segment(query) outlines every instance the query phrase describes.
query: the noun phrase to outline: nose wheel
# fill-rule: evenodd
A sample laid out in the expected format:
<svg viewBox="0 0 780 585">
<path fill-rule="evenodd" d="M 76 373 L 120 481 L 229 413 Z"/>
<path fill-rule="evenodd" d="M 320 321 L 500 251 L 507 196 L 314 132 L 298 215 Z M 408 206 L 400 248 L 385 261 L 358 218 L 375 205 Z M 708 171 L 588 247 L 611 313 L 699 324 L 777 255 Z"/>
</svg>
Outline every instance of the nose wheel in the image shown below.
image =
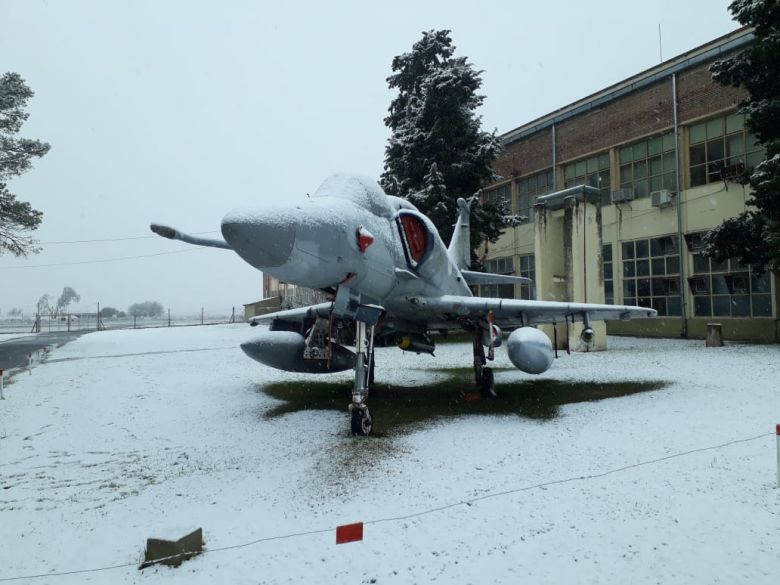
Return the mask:
<svg viewBox="0 0 780 585">
<path fill-rule="evenodd" d="M 351 417 L 351 431 L 353 436 L 368 436 L 371 432 L 373 425 L 373 420 L 368 409 L 365 405 L 352 408 Z"/>
</svg>

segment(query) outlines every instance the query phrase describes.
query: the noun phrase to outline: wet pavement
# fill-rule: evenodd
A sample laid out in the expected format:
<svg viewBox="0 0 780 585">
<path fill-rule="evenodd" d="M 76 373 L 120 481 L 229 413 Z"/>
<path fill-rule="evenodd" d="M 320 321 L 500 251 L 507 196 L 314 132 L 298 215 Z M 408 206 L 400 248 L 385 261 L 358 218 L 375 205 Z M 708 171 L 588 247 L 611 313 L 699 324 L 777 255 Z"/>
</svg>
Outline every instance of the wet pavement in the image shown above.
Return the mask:
<svg viewBox="0 0 780 585">
<path fill-rule="evenodd" d="M 90 331 L 83 331 L 43 333 L 35 335 L 20 337 L 4 341 L 0 338 L 0 369 L 7 371 L 15 368 L 26 367 L 28 362 L 28 355 L 32 354 L 47 347 L 52 348 L 60 346 L 75 339 Z"/>
</svg>

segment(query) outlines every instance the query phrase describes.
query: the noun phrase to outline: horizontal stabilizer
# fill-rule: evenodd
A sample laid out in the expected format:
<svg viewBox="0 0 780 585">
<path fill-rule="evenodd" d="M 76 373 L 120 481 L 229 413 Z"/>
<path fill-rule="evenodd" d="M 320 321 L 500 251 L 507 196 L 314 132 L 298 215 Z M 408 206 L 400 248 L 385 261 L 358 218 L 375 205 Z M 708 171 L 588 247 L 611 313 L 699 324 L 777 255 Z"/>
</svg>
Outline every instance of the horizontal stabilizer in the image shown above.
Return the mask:
<svg viewBox="0 0 780 585">
<path fill-rule="evenodd" d="M 462 270 L 461 272 L 467 284 L 472 285 L 484 285 L 507 284 L 531 284 L 534 282 L 530 278 L 508 275 L 477 272 Z"/>
<path fill-rule="evenodd" d="M 232 249 L 228 243 L 222 240 L 211 239 L 188 235 L 168 226 L 154 223 L 150 225 L 151 231 L 165 238 L 179 240 L 190 244 L 209 247 L 213 247 L 227 249 Z"/>
</svg>

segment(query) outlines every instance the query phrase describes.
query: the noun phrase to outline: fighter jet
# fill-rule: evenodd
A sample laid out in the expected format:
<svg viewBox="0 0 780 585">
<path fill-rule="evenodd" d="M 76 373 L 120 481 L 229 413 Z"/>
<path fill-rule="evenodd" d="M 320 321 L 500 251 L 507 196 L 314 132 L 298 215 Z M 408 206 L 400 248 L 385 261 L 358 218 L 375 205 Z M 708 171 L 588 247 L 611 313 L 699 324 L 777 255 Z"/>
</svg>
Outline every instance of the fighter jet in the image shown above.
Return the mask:
<svg viewBox="0 0 780 585">
<path fill-rule="evenodd" d="M 331 175 L 310 198 L 298 203 L 259 210 L 230 212 L 221 222 L 222 240 L 195 237 L 166 226 L 152 224 L 150 229 L 159 235 L 197 245 L 231 249 L 253 267 L 284 282 L 327 292 L 333 300 L 307 307 L 279 311 L 252 319 L 250 325 L 267 323 L 270 327 L 255 339 L 240 345 L 249 357 L 268 366 L 292 372 L 325 373 L 354 369 L 354 385 L 349 409 L 352 435 L 369 435 L 374 424 L 367 402 L 374 371 L 374 349 L 377 344 L 395 343 L 401 350 L 433 354 L 435 350 L 434 332 L 465 330 L 473 339 L 473 363 L 475 384 L 488 396 L 495 396 L 493 372 L 489 365 L 502 341 L 502 328 L 514 328 L 505 345 L 510 361 L 524 373 L 539 374 L 551 367 L 555 353 L 551 339 L 535 325 L 582 322 L 582 343 L 593 342 L 592 321 L 654 317 L 657 311 L 643 307 L 475 297 L 469 285 L 528 283 L 527 278 L 470 271 L 470 207 L 464 199 L 459 199 L 455 230 L 448 248 L 443 243 L 434 224 L 410 202 L 384 193 L 373 179 L 352 175 Z"/>
</svg>

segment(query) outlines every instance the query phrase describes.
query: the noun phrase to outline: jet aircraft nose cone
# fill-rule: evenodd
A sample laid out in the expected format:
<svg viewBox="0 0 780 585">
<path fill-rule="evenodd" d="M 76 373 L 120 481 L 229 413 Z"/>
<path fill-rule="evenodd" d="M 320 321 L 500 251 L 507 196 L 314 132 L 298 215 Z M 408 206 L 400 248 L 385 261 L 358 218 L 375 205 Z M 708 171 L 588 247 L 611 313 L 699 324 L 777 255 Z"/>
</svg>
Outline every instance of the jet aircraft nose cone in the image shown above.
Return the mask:
<svg viewBox="0 0 780 585">
<path fill-rule="evenodd" d="M 246 261 L 257 268 L 282 266 L 289 258 L 295 241 L 296 232 L 295 223 L 280 221 L 273 218 L 265 218 L 248 215 L 230 214 L 222 220 L 221 230 L 224 238 L 237 253 Z"/>
</svg>

